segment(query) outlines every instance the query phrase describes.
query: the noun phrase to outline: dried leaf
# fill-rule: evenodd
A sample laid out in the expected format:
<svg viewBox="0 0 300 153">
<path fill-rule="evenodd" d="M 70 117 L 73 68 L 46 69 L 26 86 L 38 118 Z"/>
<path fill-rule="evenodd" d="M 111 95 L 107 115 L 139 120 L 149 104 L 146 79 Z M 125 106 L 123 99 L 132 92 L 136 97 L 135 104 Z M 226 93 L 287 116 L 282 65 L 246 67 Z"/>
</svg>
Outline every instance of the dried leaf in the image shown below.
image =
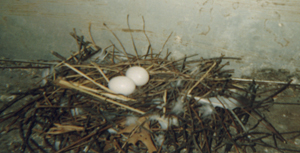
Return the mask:
<svg viewBox="0 0 300 153">
<path fill-rule="evenodd" d="M 138 119 L 138 125 L 134 124 L 132 124 L 128 126 L 124 129 L 118 132 L 120 134 L 127 133 L 131 133 L 133 130 L 134 132 L 130 138 L 128 138 L 128 142 L 129 144 L 131 143 L 135 145 L 138 141 L 140 141 L 145 144 L 147 148 L 149 153 L 151 153 L 155 151 L 157 151 L 156 147 L 155 147 L 151 138 L 151 135 L 149 131 L 149 120 L 148 122 L 146 117 L 142 117 Z M 144 122 L 146 121 L 146 123 L 143 124 L 143 128 L 139 127 L 143 122 Z M 135 128 L 140 128 L 140 130 L 136 130 L 134 131 Z M 121 124 L 125 125 L 126 120 L 125 122 L 121 123 Z"/>
<path fill-rule="evenodd" d="M 114 146 L 112 142 L 110 141 L 105 141 L 105 146 L 103 150 L 105 151 L 103 152 L 105 152 L 113 148 L 114 148 Z"/>
<path fill-rule="evenodd" d="M 59 134 L 71 132 L 76 131 L 83 131 L 84 129 L 83 127 L 71 125 L 63 125 L 56 123 L 53 124 L 57 127 L 54 127 L 50 128 L 50 130 L 44 134 Z"/>
</svg>

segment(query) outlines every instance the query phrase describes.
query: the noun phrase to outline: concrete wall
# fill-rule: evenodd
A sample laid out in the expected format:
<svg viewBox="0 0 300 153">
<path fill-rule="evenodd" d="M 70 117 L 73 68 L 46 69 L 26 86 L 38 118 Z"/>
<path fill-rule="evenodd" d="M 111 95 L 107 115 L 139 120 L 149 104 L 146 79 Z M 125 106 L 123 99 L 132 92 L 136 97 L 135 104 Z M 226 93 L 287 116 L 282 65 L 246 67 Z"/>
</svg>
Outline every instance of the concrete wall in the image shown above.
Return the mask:
<svg viewBox="0 0 300 153">
<path fill-rule="evenodd" d="M 300 50 L 299 46 L 300 30 L 300 2 L 296 0 L 201 0 L 25 0 L 0 0 L 0 57 L 5 57 L 17 59 L 55 59 L 50 53 L 50 49 L 59 52 L 65 56 L 70 55 L 70 50 L 77 51 L 75 42 L 69 34 L 75 27 L 79 34 L 85 35 L 88 40 L 88 25 L 92 22 L 92 34 L 99 46 L 104 47 L 110 45 L 110 40 L 117 44 L 116 40 L 103 25 L 104 22 L 117 34 L 129 52 L 133 53 L 131 40 L 127 25 L 127 14 L 129 14 L 131 29 L 135 29 L 134 36 L 140 53 L 145 53 L 148 44 L 141 30 L 143 26 L 142 16 L 144 16 L 146 24 L 146 30 L 155 51 L 159 51 L 170 33 L 174 32 L 166 46 L 177 58 L 187 54 L 197 53 L 204 58 L 215 57 L 224 54 L 228 56 L 241 57 L 242 61 L 231 61 L 232 68 L 236 68 L 236 75 L 246 75 L 254 70 L 264 68 L 287 69 L 293 72 L 300 69 Z"/>
</svg>

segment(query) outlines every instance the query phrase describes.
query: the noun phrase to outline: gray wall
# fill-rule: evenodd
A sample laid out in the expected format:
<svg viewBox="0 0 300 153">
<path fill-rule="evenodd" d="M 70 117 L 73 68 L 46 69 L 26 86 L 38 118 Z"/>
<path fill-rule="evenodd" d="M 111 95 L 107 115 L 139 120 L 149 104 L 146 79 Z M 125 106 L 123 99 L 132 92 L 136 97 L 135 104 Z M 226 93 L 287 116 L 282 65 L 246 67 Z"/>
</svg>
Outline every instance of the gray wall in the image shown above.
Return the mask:
<svg viewBox="0 0 300 153">
<path fill-rule="evenodd" d="M 50 49 L 59 52 L 65 56 L 70 55 L 70 50 L 76 51 L 76 43 L 69 34 L 75 27 L 79 34 L 85 35 L 87 40 L 90 40 L 88 36 L 88 25 L 92 22 L 92 34 L 99 46 L 104 47 L 110 45 L 110 40 L 117 44 L 116 40 L 103 25 L 104 22 L 118 35 L 128 51 L 132 53 L 132 47 L 126 21 L 129 13 L 131 29 L 138 31 L 133 33 L 140 53 L 145 53 L 148 44 L 141 30 L 143 26 L 142 15 L 145 19 L 147 33 L 156 52 L 160 50 L 168 35 L 173 32 L 172 36 L 166 46 L 172 52 L 175 59 L 186 54 L 192 54 L 196 53 L 205 58 L 220 56 L 222 54 L 228 56 L 241 57 L 242 61 L 231 61 L 231 68 L 235 68 L 237 76 L 250 74 L 254 70 L 265 68 L 287 69 L 292 72 L 299 71 L 300 59 L 299 43 L 300 31 L 300 2 L 295 0 L 191 0 L 70 0 L 0 0 L 0 57 L 5 57 L 17 59 L 55 59 L 50 53 Z"/>
</svg>

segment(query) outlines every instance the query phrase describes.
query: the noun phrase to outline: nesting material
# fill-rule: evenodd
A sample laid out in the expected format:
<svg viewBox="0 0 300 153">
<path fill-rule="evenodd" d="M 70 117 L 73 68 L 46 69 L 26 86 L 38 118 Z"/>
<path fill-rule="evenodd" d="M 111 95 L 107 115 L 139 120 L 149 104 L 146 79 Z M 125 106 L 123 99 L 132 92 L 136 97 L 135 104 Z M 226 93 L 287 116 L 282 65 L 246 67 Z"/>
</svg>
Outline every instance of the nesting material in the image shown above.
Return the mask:
<svg viewBox="0 0 300 153">
<path fill-rule="evenodd" d="M 217 96 L 218 97 L 202 98 L 198 97 L 194 97 L 195 100 L 199 102 L 197 103 L 204 104 L 210 104 L 214 107 L 219 107 L 233 110 L 234 109 L 238 107 L 242 106 L 242 104 L 240 104 L 236 98 L 229 97 Z"/>
<path fill-rule="evenodd" d="M 31 95 L 35 97 L 14 112 L 1 115 L 1 121 L 12 120 L 7 126 L 8 131 L 17 125 L 23 142 L 21 149 L 25 151 L 55 152 L 60 153 L 72 150 L 76 152 L 171 152 L 227 152 L 231 151 L 242 152 L 248 152 L 255 151 L 256 146 L 268 147 L 283 151 L 286 148 L 280 148 L 271 144 L 261 143 L 263 138 L 274 136 L 277 141 L 286 142 L 285 138 L 263 117 L 260 111 L 271 106 L 274 97 L 287 88 L 290 82 L 283 85 L 271 94 L 257 94 L 259 84 L 255 82 L 236 81 L 231 78 L 232 70 L 222 70 L 227 65 L 224 61 L 241 59 L 222 56 L 210 59 L 204 59 L 195 55 L 185 57 L 174 61 L 168 58 L 171 53 L 167 52 L 165 57 L 158 53 L 153 53 L 150 43 L 148 53 L 132 55 L 126 52 L 125 48 L 119 50 L 113 45 L 102 49 L 93 42 L 84 41 L 83 36 L 77 36 L 75 31 L 72 35 L 78 43 L 78 51 L 68 58 L 52 53 L 61 60 L 50 63 L 36 63 L 40 65 L 46 65 L 52 69 L 47 69 L 48 76 L 43 75 L 43 85 L 20 95 L 4 107 L 0 109 L 2 113 L 9 107 L 24 97 Z M 125 76 L 127 70 L 136 66 L 142 67 L 151 77 L 141 85 L 139 83 L 133 93 L 124 93 L 116 92 L 108 86 L 111 79 L 117 76 Z M 258 124 L 268 129 L 265 137 L 261 137 L 261 133 L 254 132 Z M 247 124 L 251 118 L 253 124 Z"/>
</svg>

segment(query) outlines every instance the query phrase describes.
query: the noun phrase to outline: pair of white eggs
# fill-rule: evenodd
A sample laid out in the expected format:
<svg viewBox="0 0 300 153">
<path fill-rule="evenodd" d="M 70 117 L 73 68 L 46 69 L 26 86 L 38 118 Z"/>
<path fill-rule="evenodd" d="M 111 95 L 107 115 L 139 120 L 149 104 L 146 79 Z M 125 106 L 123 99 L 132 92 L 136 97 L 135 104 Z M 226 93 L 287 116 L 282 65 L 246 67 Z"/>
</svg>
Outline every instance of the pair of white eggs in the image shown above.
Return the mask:
<svg viewBox="0 0 300 153">
<path fill-rule="evenodd" d="M 142 86 L 146 84 L 149 80 L 149 75 L 146 69 L 143 68 L 139 66 L 132 66 L 134 67 L 130 67 L 126 72 L 126 76 L 118 76 L 111 79 L 108 84 L 109 89 L 116 93 L 125 95 L 125 96 L 129 95 L 135 91 L 136 86 Z"/>
</svg>

